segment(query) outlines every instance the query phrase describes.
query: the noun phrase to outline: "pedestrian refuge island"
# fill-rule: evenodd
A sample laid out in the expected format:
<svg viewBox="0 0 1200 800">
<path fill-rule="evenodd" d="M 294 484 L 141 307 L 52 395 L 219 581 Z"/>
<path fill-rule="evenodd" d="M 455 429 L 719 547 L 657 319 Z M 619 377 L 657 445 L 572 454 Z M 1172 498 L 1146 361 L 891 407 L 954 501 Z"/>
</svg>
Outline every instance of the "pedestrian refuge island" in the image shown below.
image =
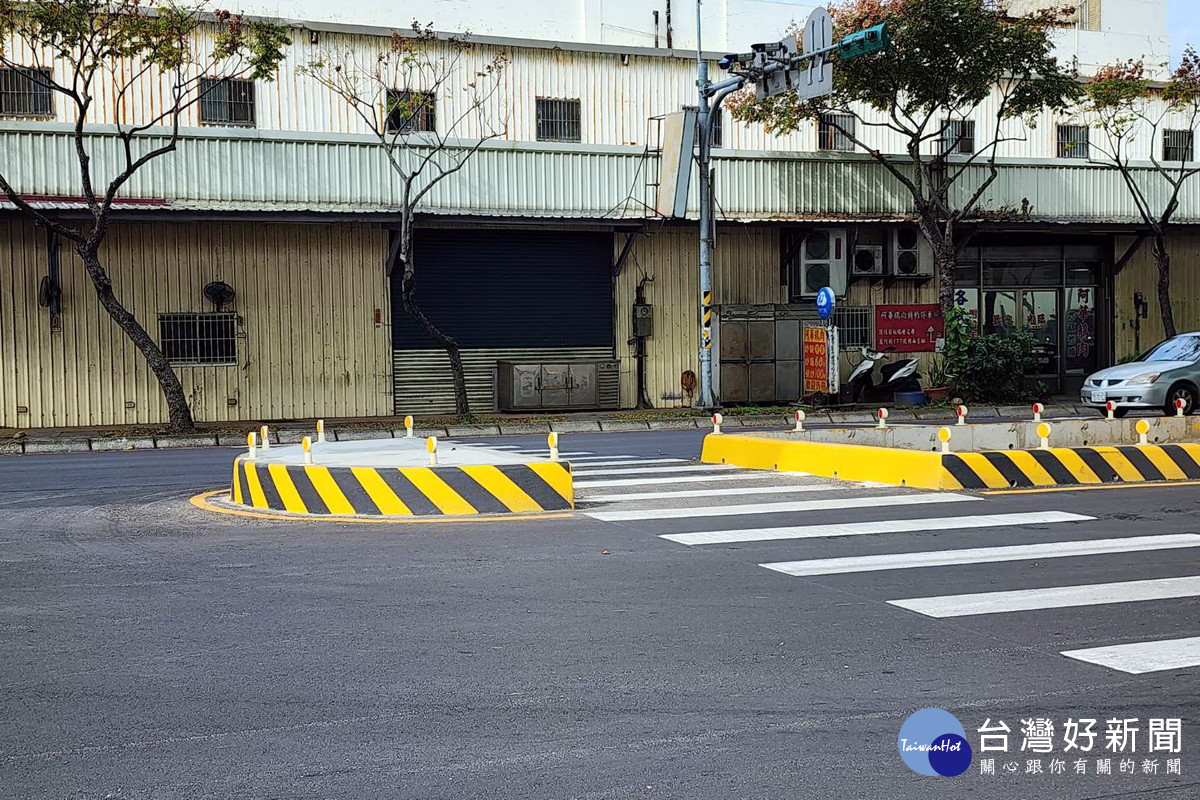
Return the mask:
<svg viewBox="0 0 1200 800">
<path fill-rule="evenodd" d="M 235 506 L 296 515 L 388 517 L 451 517 L 569 511 L 575 502 L 569 462 L 512 455 L 498 450 L 430 439 L 404 438 L 340 442 L 305 442 L 297 445 L 269 445 L 269 437 L 250 434 L 247 452 L 235 458 L 228 502 Z"/>
<path fill-rule="evenodd" d="M 841 479 L 929 489 L 958 490 L 1009 489 L 1166 481 L 1200 480 L 1200 418 L 1183 416 L 1131 419 L 1113 418 L 967 424 L 963 413 L 953 425 L 889 425 L 883 412 L 875 427 L 807 429 L 798 421 L 794 430 L 731 434 L 713 433 L 705 437 L 701 460 L 705 463 L 726 464 L 755 469 L 797 472 Z"/>
</svg>

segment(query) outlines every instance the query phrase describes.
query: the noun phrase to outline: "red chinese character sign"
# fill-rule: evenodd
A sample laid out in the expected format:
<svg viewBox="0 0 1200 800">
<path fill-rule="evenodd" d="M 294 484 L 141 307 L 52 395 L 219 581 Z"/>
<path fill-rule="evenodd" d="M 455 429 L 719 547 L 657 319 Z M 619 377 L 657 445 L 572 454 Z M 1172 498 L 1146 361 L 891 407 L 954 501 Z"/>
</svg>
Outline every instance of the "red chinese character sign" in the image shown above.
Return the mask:
<svg viewBox="0 0 1200 800">
<path fill-rule="evenodd" d="M 827 327 L 805 326 L 803 330 L 802 348 L 803 364 L 803 391 L 805 395 L 815 393 L 837 394 L 839 387 L 837 364 L 838 340 L 836 327 Z"/>
<path fill-rule="evenodd" d="M 938 304 L 888 304 L 875 306 L 875 349 L 881 351 L 891 349 L 897 352 L 911 353 L 916 352 L 934 352 L 945 331 L 944 317 Z"/>
</svg>

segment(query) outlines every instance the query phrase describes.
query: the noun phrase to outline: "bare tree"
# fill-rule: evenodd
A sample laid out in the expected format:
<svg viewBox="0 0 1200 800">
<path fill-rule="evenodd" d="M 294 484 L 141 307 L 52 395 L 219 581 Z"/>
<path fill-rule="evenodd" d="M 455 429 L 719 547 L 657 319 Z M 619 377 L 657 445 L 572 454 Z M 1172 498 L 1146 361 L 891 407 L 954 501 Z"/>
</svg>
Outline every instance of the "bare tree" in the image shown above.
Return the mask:
<svg viewBox="0 0 1200 800">
<path fill-rule="evenodd" d="M 1099 160 L 1117 170 L 1153 239 L 1152 253 L 1158 270 L 1157 292 L 1165 335 L 1169 337 L 1176 335 L 1171 294 L 1171 258 L 1166 241 L 1167 230 L 1178 210 L 1183 187 L 1200 169 L 1195 157 L 1195 133 L 1200 120 L 1200 55 L 1188 46 L 1179 66 L 1165 84 L 1156 85 L 1146 78 L 1143 60 L 1131 60 L 1102 68 L 1087 85 L 1086 111 L 1095 116 L 1095 128 L 1102 134 L 1089 144 Z M 1144 163 L 1135 166 L 1135 143 L 1149 142 L 1149 169 Z"/>
<path fill-rule="evenodd" d="M 343 100 L 356 113 L 376 140 L 399 184 L 399 222 L 386 263 L 388 277 L 399 269 L 402 307 L 448 355 L 453 376 L 456 412 L 461 417 L 470 413 L 460 349 L 455 339 L 430 320 L 419 306 L 413 248 L 415 213 L 436 185 L 460 172 L 487 141 L 505 134 L 507 119 L 495 101 L 500 92 L 508 56 L 500 51 L 488 58 L 464 37 L 441 37 L 427 24 L 414 23 L 410 32 L 394 32 L 386 48 L 373 52 L 345 48 L 324 50 L 297 70 L 319 82 Z"/>
<path fill-rule="evenodd" d="M 62 99 L 73 124 L 73 148 L 79 171 L 79 194 L 91 219 L 81 227 L 25 200 L 9 178 L 18 165 L 0 163 L 0 188 L 9 201 L 36 223 L 73 244 L 91 280 L 103 308 L 139 350 L 158 381 L 168 408 L 171 428 L 182 430 L 195 429 L 190 405 L 177 375 L 157 343 L 118 297 L 100 251 L 110 232 L 113 208 L 129 180 L 150 163 L 176 150 L 181 140 L 181 124 L 190 110 L 219 82 L 233 78 L 272 79 L 289 40 L 285 28 L 220 11 L 207 12 L 203 6 L 166 5 L 149 10 L 140 0 L 0 0 L 0 67 L 11 69 L 31 93 Z M 96 126 L 115 125 L 119 154 L 115 164 L 105 164 L 99 151 L 107 150 L 113 135 L 96 132 Z M 97 164 L 103 164 L 112 174 L 98 174 Z M 29 53 L 28 59 L 17 60 L 17 53 Z"/>
</svg>

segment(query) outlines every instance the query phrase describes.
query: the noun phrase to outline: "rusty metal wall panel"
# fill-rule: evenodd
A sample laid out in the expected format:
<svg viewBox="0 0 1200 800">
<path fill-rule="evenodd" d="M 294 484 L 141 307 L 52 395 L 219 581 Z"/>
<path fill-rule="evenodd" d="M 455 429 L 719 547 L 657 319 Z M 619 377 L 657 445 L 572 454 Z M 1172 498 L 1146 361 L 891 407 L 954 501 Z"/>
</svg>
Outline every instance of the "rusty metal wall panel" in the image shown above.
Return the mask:
<svg viewBox="0 0 1200 800">
<path fill-rule="evenodd" d="M 388 319 L 386 287 L 380 266 L 387 239 L 382 229 L 360 225 L 291 225 L 118 223 L 102 255 L 118 295 L 156 340 L 158 313 L 211 311 L 201 291 L 210 280 L 224 280 L 238 291 L 231 309 L 241 315 L 236 366 L 180 366 L 176 368 L 199 421 L 381 415 L 391 412 L 389 329 L 373 322 L 376 307 Z M 168 418 L 157 384 L 141 356 L 101 308 L 85 272 L 69 248 L 62 248 L 63 323 L 61 332 L 50 333 L 48 313 L 36 305 L 37 285 L 46 268 L 45 237 L 20 220 L 0 220 L 0 261 L 8 263 L 0 312 L 7 335 L 0 337 L 0 392 L 0 426 L 27 427 L 156 423 Z"/>
<path fill-rule="evenodd" d="M 1152 241 L 1147 239 L 1114 280 L 1113 306 L 1115 318 L 1113 322 L 1115 353 L 1117 359 L 1143 351 L 1163 339 L 1162 316 L 1157 294 L 1158 270 L 1153 258 Z M 1171 232 L 1168 236 L 1168 247 L 1172 258 L 1171 279 L 1172 307 L 1177 331 L 1181 333 L 1200 330 L 1200 232 Z M 1141 320 L 1140 341 L 1136 342 L 1133 327 L 1133 295 L 1140 291 L 1149 305 L 1148 318 Z M 1133 242 L 1132 237 L 1116 237 L 1113 260 L 1119 259 Z"/>
</svg>

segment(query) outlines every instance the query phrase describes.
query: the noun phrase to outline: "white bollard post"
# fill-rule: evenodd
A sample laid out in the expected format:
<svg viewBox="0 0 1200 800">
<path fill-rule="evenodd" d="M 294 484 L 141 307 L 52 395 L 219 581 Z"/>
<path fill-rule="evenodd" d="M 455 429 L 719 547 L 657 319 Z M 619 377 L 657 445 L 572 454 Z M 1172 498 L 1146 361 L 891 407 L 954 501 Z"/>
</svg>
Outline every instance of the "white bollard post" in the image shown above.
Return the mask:
<svg viewBox="0 0 1200 800">
<path fill-rule="evenodd" d="M 262 425 L 260 431 L 261 445 L 263 450 L 266 451 L 270 450 L 269 429 L 267 425 Z"/>
<path fill-rule="evenodd" d="M 878 422 L 877 427 L 883 429 L 888 427 L 886 421 L 888 417 L 888 409 L 880 407 L 877 411 Z"/>
<path fill-rule="evenodd" d="M 413 438 L 414 434 L 413 426 L 414 422 L 412 415 L 406 415 L 404 419 L 404 423 L 406 430 L 406 438 Z"/>
<path fill-rule="evenodd" d="M 1181 417 L 1185 416 L 1184 412 L 1186 407 L 1186 403 L 1184 399 L 1178 397 L 1174 402 L 1177 417 Z"/>
<path fill-rule="evenodd" d="M 252 459 L 256 458 L 257 448 L 257 438 L 256 433 L 252 431 L 248 434 L 247 439 L 249 454 L 249 458 Z"/>
<path fill-rule="evenodd" d="M 313 459 L 311 450 L 312 444 L 311 436 L 302 438 L 302 446 L 304 453 L 304 464 L 309 465 L 313 464 Z"/>
<path fill-rule="evenodd" d="M 795 415 L 795 425 L 794 432 L 803 432 L 803 423 L 806 417 L 804 410 L 796 410 Z"/>
<path fill-rule="evenodd" d="M 723 416 L 719 413 L 715 413 L 712 415 L 713 429 L 713 434 L 721 434 L 721 424 L 723 420 Z"/>
<path fill-rule="evenodd" d="M 957 416 L 956 425 L 963 426 L 966 424 L 965 420 L 968 414 L 968 408 L 964 405 L 959 405 L 956 410 Z"/>
<path fill-rule="evenodd" d="M 1041 422 L 1042 418 L 1041 416 L 1045 409 L 1044 405 L 1040 403 L 1033 403 L 1033 422 Z"/>
<path fill-rule="evenodd" d="M 948 427 L 939 428 L 938 437 L 942 444 L 941 447 L 941 452 L 945 454 L 951 453 L 951 448 L 950 443 L 952 436 L 952 430 Z"/>
<path fill-rule="evenodd" d="M 1115 420 L 1114 412 L 1116 408 L 1116 403 L 1110 400 L 1106 403 L 1105 407 L 1107 412 L 1107 420 Z"/>
<path fill-rule="evenodd" d="M 1050 449 L 1049 440 L 1052 428 L 1048 423 L 1042 422 L 1037 429 L 1037 435 L 1039 436 L 1040 442 L 1039 449 Z"/>
<path fill-rule="evenodd" d="M 1144 419 L 1137 420 L 1135 427 L 1139 437 L 1139 445 L 1148 445 L 1148 435 L 1150 428 L 1150 423 Z"/>
<path fill-rule="evenodd" d="M 558 436 L 558 432 L 550 432 L 547 438 L 550 454 L 550 461 L 559 461 Z"/>
<path fill-rule="evenodd" d="M 431 436 L 426 439 L 427 450 L 429 454 L 429 466 L 434 467 L 438 466 L 437 451 L 437 438 Z"/>
<path fill-rule="evenodd" d="M 317 439 L 317 443 L 323 444 L 326 443 L 325 429 L 324 420 L 319 418 L 316 422 Z"/>
</svg>

